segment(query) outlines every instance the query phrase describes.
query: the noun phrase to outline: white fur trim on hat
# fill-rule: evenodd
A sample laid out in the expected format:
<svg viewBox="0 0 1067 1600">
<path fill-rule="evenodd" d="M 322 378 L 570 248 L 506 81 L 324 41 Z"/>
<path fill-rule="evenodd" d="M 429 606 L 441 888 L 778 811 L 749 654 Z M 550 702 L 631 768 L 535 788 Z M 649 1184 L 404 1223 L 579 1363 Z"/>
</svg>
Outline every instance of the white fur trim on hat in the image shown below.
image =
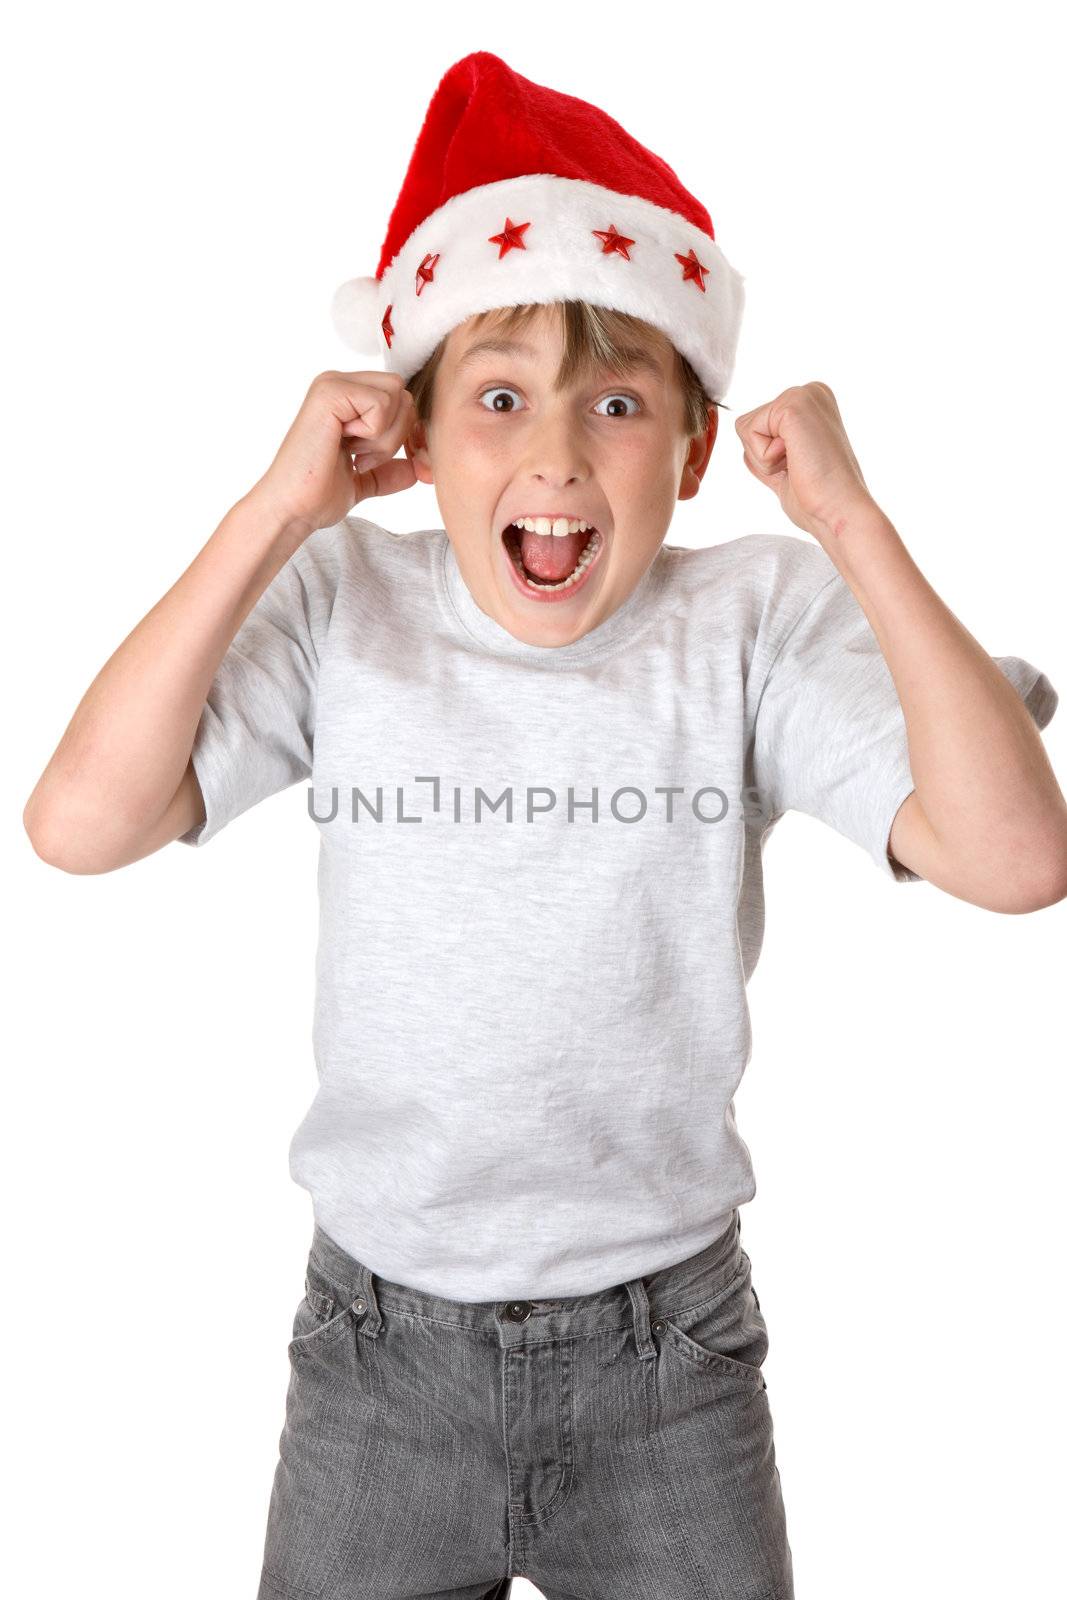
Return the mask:
<svg viewBox="0 0 1067 1600">
<path fill-rule="evenodd" d="M 359 347 L 407 380 L 424 364 L 442 338 L 476 312 L 509 305 L 577 299 L 635 315 L 658 327 L 691 363 L 712 399 L 722 399 L 732 378 L 744 301 L 744 281 L 711 237 L 678 214 L 645 199 L 579 180 L 538 173 L 483 185 L 451 197 L 414 230 L 381 279 L 351 279 L 335 296 L 334 325 L 351 348 L 348 328 L 362 336 L 375 324 L 373 344 Z M 502 257 L 489 237 L 502 232 L 508 217 L 514 225 L 531 224 L 522 235 L 524 247 L 508 249 Z M 613 228 L 633 240 L 628 259 L 617 250 L 605 253 L 594 231 Z M 677 255 L 688 259 L 691 250 L 706 272 L 687 280 Z M 392 334 L 390 345 L 381 328 L 388 307 Z M 418 272 L 428 261 L 432 278 Z"/>
<path fill-rule="evenodd" d="M 332 319 L 335 329 L 343 341 L 356 352 L 368 355 L 377 355 L 383 342 L 380 325 L 381 315 L 379 311 L 379 282 L 374 276 L 355 278 L 342 283 L 335 293 L 332 305 Z"/>
</svg>

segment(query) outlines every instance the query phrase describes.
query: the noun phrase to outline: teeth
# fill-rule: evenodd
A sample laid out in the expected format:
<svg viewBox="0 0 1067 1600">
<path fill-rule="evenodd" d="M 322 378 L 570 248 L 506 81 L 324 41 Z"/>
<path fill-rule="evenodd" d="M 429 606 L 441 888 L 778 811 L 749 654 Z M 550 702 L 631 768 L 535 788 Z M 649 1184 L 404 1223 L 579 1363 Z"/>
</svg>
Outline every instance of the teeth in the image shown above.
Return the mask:
<svg viewBox="0 0 1067 1600">
<path fill-rule="evenodd" d="M 583 520 L 560 517 L 555 519 L 544 516 L 516 518 L 513 526 L 544 536 L 549 535 L 561 537 L 589 530 L 592 525 Z"/>
</svg>

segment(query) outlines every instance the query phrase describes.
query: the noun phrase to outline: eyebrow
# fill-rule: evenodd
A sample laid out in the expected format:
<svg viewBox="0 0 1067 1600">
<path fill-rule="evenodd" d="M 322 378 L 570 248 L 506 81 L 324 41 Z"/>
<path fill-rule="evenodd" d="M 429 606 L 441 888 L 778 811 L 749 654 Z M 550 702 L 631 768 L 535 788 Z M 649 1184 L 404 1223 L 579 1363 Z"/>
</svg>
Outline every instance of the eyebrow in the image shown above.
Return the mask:
<svg viewBox="0 0 1067 1600">
<path fill-rule="evenodd" d="M 486 354 L 535 356 L 536 352 L 532 346 L 521 341 L 497 338 L 489 338 L 478 342 L 470 346 L 459 359 L 456 369 L 457 374 L 463 371 L 479 357 Z M 664 379 L 664 372 L 660 363 L 652 353 L 643 349 L 637 349 L 632 352 L 633 368 L 644 368 L 660 379 Z"/>
<path fill-rule="evenodd" d="M 507 355 L 534 355 L 534 350 L 530 345 L 520 341 L 505 339 L 486 339 L 469 346 L 457 364 L 457 372 L 473 362 L 480 355 L 492 353 Z"/>
</svg>

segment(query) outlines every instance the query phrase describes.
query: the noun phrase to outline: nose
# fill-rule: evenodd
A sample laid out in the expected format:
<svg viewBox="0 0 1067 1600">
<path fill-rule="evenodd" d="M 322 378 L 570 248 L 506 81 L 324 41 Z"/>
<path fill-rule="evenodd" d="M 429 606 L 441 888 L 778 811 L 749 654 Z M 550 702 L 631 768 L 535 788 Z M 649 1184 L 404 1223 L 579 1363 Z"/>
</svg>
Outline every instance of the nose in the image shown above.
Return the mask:
<svg viewBox="0 0 1067 1600">
<path fill-rule="evenodd" d="M 529 480 L 551 488 L 564 488 L 584 481 L 588 477 L 589 467 L 580 436 L 566 407 L 548 407 L 530 438 L 527 463 Z"/>
</svg>

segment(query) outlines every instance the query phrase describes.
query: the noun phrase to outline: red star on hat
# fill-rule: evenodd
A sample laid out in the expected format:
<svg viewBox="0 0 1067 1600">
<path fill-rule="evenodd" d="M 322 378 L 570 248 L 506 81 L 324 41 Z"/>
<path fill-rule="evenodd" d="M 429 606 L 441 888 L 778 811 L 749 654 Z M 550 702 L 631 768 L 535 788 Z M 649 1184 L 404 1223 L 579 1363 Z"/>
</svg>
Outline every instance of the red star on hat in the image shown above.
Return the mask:
<svg viewBox="0 0 1067 1600">
<path fill-rule="evenodd" d="M 529 221 L 521 224 L 514 224 L 510 217 L 506 217 L 505 227 L 502 233 L 490 237 L 488 241 L 500 245 L 499 260 L 512 248 L 526 249 L 522 235 L 531 224 Z"/>
<path fill-rule="evenodd" d="M 710 268 L 700 263 L 695 254 L 691 247 L 686 257 L 675 252 L 675 257 L 683 266 L 683 282 L 695 281 L 702 292 L 706 292 L 703 276 L 709 272 Z"/>
<path fill-rule="evenodd" d="M 607 231 L 591 230 L 595 236 L 603 241 L 603 254 L 618 253 L 629 262 L 630 258 L 627 247 L 634 244 L 635 240 L 620 233 L 612 223 Z"/>
<path fill-rule="evenodd" d="M 433 281 L 434 268 L 440 257 L 440 253 L 435 254 L 426 254 L 416 271 L 416 295 L 420 295 L 425 284 Z"/>
</svg>

